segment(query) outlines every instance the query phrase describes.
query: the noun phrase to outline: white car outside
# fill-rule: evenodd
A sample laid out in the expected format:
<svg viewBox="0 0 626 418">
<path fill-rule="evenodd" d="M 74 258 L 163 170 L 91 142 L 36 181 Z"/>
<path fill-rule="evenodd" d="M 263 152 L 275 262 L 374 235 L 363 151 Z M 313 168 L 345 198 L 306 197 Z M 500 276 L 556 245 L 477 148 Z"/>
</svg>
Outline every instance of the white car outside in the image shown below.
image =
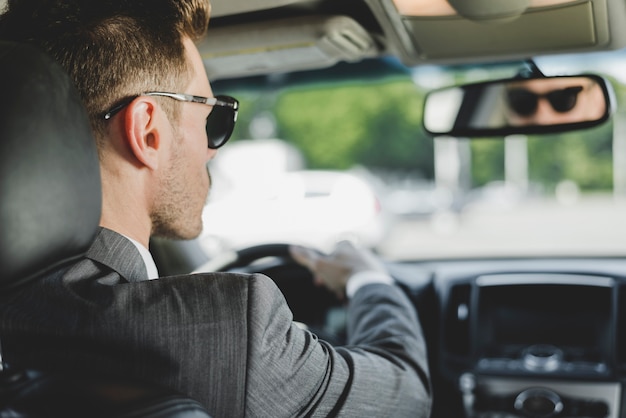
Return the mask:
<svg viewBox="0 0 626 418">
<path fill-rule="evenodd" d="M 241 186 L 230 182 L 229 193 L 222 193 L 219 199 L 209 202 L 203 214 L 204 228 L 200 241 L 209 256 L 228 249 L 237 249 L 268 242 L 285 243 L 296 243 L 313 246 L 325 251 L 330 250 L 335 243 L 344 239 L 352 240 L 368 247 L 374 247 L 384 238 L 385 218 L 374 190 L 366 181 L 354 174 L 341 171 L 302 170 L 274 174 L 271 179 L 260 178 L 254 183 Z"/>
</svg>

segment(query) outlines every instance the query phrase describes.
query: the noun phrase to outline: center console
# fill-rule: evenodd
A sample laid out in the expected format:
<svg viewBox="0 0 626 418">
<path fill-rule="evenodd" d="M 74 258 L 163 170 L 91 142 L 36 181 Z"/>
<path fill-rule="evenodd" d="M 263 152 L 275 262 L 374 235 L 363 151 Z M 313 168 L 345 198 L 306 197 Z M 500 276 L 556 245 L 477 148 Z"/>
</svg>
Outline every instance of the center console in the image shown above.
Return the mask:
<svg viewBox="0 0 626 418">
<path fill-rule="evenodd" d="M 489 418 L 530 417 L 534 418 L 579 417 L 619 418 L 622 385 L 616 377 L 615 361 L 617 354 L 616 320 L 617 288 L 614 279 L 607 277 L 559 274 L 504 274 L 484 275 L 451 289 L 444 315 L 444 336 L 445 358 L 451 364 L 464 365 L 464 371 L 458 375 L 458 383 L 467 417 Z"/>
</svg>

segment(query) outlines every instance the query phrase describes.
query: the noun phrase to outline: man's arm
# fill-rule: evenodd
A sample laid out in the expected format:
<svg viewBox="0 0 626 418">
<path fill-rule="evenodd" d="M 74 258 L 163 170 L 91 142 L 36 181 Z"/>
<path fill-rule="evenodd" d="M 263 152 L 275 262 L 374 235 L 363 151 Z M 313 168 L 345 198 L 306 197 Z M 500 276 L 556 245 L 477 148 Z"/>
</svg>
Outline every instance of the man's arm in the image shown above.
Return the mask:
<svg viewBox="0 0 626 418">
<path fill-rule="evenodd" d="M 362 374 L 358 383 L 363 389 L 354 388 L 355 403 L 364 405 L 371 404 L 373 408 L 381 407 L 379 401 L 386 400 L 392 403 L 397 412 L 388 416 L 410 416 L 417 417 L 428 416 L 430 411 L 430 385 L 426 345 L 415 309 L 404 292 L 398 286 L 385 284 L 368 284 L 359 289 L 350 300 L 348 319 L 348 346 L 361 352 L 364 362 L 356 365 L 363 367 Z M 385 369 L 393 375 L 370 373 L 369 363 L 380 364 L 381 370 Z M 373 391 L 377 394 L 366 399 L 366 393 Z M 415 382 L 415 374 L 420 381 Z M 338 349 L 341 353 L 343 348 Z"/>
<path fill-rule="evenodd" d="M 265 276 L 256 275 L 250 280 L 248 298 L 248 354 L 246 396 L 246 416 L 292 417 L 297 416 L 354 416 L 427 417 L 430 410 L 430 400 L 425 346 L 415 311 L 407 297 L 397 287 L 386 284 L 368 284 L 357 290 L 349 305 L 349 346 L 336 348 L 294 325 L 291 313 L 279 289 Z"/>
</svg>

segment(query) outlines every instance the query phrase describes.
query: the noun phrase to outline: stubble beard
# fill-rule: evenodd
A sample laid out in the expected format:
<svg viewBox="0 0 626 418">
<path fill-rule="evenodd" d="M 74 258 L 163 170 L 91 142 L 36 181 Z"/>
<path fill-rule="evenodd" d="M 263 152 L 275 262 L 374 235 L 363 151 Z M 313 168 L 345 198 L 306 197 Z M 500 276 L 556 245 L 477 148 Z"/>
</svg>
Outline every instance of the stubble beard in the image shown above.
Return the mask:
<svg viewBox="0 0 626 418">
<path fill-rule="evenodd" d="M 160 180 L 160 194 L 157 198 L 151 215 L 152 223 L 152 235 L 165 238 L 179 240 L 189 240 L 197 238 L 203 230 L 202 211 L 207 200 L 209 189 L 199 191 L 190 186 L 198 183 L 198 179 L 189 178 L 183 174 L 187 163 L 177 151 L 173 156 L 164 175 Z M 210 188 L 211 181 L 210 174 L 207 166 L 207 173 Z"/>
</svg>

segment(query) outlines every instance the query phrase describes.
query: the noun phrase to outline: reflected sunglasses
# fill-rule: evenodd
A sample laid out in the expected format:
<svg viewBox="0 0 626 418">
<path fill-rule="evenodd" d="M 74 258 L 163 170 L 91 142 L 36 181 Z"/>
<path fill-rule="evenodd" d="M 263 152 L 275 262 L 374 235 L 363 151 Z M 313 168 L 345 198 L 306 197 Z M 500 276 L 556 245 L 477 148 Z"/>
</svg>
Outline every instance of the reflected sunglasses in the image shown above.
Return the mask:
<svg viewBox="0 0 626 418">
<path fill-rule="evenodd" d="M 208 148 L 212 149 L 216 149 L 224 145 L 230 137 L 234 129 L 239 107 L 239 103 L 235 98 L 228 96 L 220 95 L 210 98 L 180 93 L 173 93 L 152 91 L 143 93 L 137 96 L 131 97 L 118 104 L 106 112 L 103 116 L 105 120 L 109 120 L 126 106 L 139 96 L 158 96 L 167 97 L 184 102 L 200 103 L 213 107 L 206 120 L 206 131 L 208 139 Z"/>
<path fill-rule="evenodd" d="M 555 111 L 560 113 L 564 113 L 569 111 L 575 107 L 577 100 L 578 94 L 583 90 L 583 86 L 574 86 L 566 88 L 555 90 L 540 94 L 521 88 L 513 88 L 507 91 L 507 98 L 509 105 L 514 112 L 521 116 L 532 116 L 537 110 L 539 99 L 547 99 L 550 104 Z"/>
</svg>

